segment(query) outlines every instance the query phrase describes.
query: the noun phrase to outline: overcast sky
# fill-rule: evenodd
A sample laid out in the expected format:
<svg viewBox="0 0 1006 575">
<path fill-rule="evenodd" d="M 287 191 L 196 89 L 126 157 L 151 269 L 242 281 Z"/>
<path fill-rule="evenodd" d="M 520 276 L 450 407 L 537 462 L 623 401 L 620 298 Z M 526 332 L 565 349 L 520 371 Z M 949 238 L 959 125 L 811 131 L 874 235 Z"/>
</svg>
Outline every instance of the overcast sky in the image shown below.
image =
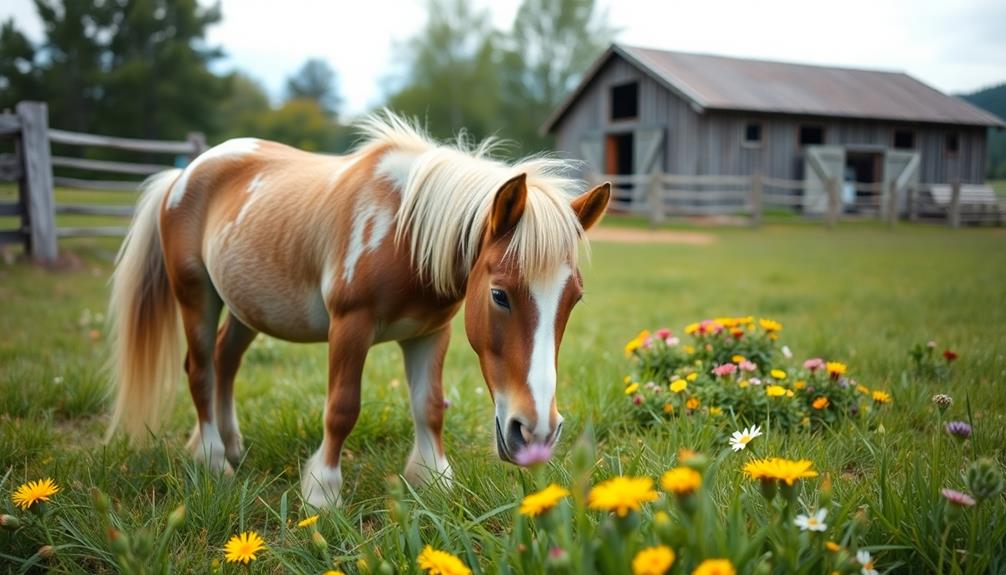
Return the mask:
<svg viewBox="0 0 1006 575">
<path fill-rule="evenodd" d="M 803 0 L 695 0 L 691 1 L 599 0 L 608 9 L 611 23 L 620 30 L 617 41 L 653 48 L 800 62 L 904 71 L 946 92 L 959 93 L 1006 82 L 1006 0 L 846 0 L 826 3 Z M 310 56 L 324 58 L 338 72 L 346 113 L 352 115 L 381 104 L 389 76 L 398 66 L 396 48 L 423 27 L 425 13 L 423 0 L 365 0 L 361 2 L 343 2 L 332 0 L 222 0 L 223 21 L 209 33 L 209 41 L 224 48 L 227 58 L 216 66 L 221 71 L 240 68 L 261 81 L 275 99 L 281 97 L 285 78 Z M 0 5 L 0 19 L 14 18 L 19 27 L 35 40 L 41 38 L 41 27 L 30 0 L 4 0 Z M 521 0 L 475 0 L 476 4 L 491 7 L 492 19 L 498 29 L 508 29 Z"/>
</svg>

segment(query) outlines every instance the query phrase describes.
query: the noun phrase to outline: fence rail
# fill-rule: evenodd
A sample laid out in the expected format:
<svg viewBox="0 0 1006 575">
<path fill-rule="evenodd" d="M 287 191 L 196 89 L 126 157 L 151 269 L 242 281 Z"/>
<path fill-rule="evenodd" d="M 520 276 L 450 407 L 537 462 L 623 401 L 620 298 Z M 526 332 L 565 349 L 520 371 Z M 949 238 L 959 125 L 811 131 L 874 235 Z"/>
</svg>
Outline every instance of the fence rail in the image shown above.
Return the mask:
<svg viewBox="0 0 1006 575">
<path fill-rule="evenodd" d="M 848 182 L 829 181 L 817 186 L 804 180 L 782 179 L 755 174 L 750 176 L 716 175 L 684 175 L 655 172 L 650 174 L 620 175 L 603 174 L 591 176 L 595 181 L 610 181 L 613 186 L 612 211 L 646 216 L 656 225 L 670 217 L 728 215 L 746 216 L 754 226 L 760 224 L 766 211 L 786 211 L 819 218 L 832 225 L 841 217 L 880 217 L 893 226 L 902 218 L 912 221 L 923 219 L 945 220 L 952 228 L 965 223 L 1003 225 L 1006 221 L 1006 205 L 987 187 L 962 184 L 912 183 L 905 178 L 890 182 Z"/>
<path fill-rule="evenodd" d="M 201 133 L 191 133 L 186 141 L 160 141 L 106 136 L 48 128 L 47 104 L 36 102 L 22 102 L 17 105 L 15 113 L 0 113 L 0 140 L 15 139 L 16 154 L 0 154 L 0 181 L 18 182 L 18 202 L 0 203 L 0 216 L 17 216 L 20 220 L 20 228 L 0 231 L 0 243 L 22 243 L 35 261 L 43 263 L 55 260 L 57 253 L 57 240 L 62 238 L 124 236 L 127 226 L 56 227 L 55 215 L 97 216 L 131 218 L 134 211 L 133 198 L 120 205 L 99 205 L 79 203 L 57 204 L 54 195 L 54 186 L 79 190 L 137 192 L 141 178 L 132 181 L 82 178 L 80 172 L 146 177 L 174 166 L 179 155 L 189 162 L 206 149 L 205 139 Z M 63 155 L 51 155 L 52 144 L 75 147 L 100 148 L 171 156 L 170 163 L 163 164 L 101 160 Z M 72 170 L 71 175 L 53 174 L 55 169 Z"/>
</svg>

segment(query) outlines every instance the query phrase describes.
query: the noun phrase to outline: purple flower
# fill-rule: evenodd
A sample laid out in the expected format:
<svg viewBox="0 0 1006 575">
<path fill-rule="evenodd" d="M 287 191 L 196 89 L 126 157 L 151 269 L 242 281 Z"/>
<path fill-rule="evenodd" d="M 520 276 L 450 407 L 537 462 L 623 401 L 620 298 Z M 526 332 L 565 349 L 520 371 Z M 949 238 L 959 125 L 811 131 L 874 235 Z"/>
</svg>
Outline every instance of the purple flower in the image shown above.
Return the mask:
<svg viewBox="0 0 1006 575">
<path fill-rule="evenodd" d="M 950 421 L 945 426 L 947 433 L 962 440 L 968 439 L 972 433 L 972 428 L 968 423 L 961 421 Z"/>
<path fill-rule="evenodd" d="M 945 488 L 940 491 L 944 498 L 946 498 L 948 502 L 958 507 L 970 507 L 974 506 L 976 502 L 972 497 L 965 493 L 947 488 Z"/>
<path fill-rule="evenodd" d="M 552 448 L 547 445 L 540 443 L 531 443 L 518 450 L 514 455 L 514 462 L 521 466 L 527 467 L 532 466 L 546 462 L 552 457 Z"/>
</svg>

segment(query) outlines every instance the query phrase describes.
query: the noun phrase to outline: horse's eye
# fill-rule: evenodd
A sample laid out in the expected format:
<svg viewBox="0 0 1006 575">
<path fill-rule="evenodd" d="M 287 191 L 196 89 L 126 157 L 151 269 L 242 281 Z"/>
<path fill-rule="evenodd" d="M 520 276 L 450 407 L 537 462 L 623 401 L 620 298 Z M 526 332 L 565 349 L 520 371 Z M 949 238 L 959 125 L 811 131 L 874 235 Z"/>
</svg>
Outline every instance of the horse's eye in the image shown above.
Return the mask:
<svg viewBox="0 0 1006 575">
<path fill-rule="evenodd" d="M 510 310 L 510 304 L 506 293 L 502 290 L 495 288 L 491 288 L 491 296 L 494 302 L 501 307 Z"/>
</svg>

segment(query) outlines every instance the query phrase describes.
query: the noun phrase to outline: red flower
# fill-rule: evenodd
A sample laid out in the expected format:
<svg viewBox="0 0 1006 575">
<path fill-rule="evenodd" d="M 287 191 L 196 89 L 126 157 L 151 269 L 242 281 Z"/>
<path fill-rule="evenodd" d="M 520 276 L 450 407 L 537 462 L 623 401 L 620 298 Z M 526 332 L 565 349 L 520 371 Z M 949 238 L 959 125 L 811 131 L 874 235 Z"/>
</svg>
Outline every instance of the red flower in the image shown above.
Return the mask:
<svg viewBox="0 0 1006 575">
<path fill-rule="evenodd" d="M 958 358 L 958 354 L 950 349 L 948 349 L 943 352 L 943 356 L 948 362 L 952 362 Z"/>
</svg>

